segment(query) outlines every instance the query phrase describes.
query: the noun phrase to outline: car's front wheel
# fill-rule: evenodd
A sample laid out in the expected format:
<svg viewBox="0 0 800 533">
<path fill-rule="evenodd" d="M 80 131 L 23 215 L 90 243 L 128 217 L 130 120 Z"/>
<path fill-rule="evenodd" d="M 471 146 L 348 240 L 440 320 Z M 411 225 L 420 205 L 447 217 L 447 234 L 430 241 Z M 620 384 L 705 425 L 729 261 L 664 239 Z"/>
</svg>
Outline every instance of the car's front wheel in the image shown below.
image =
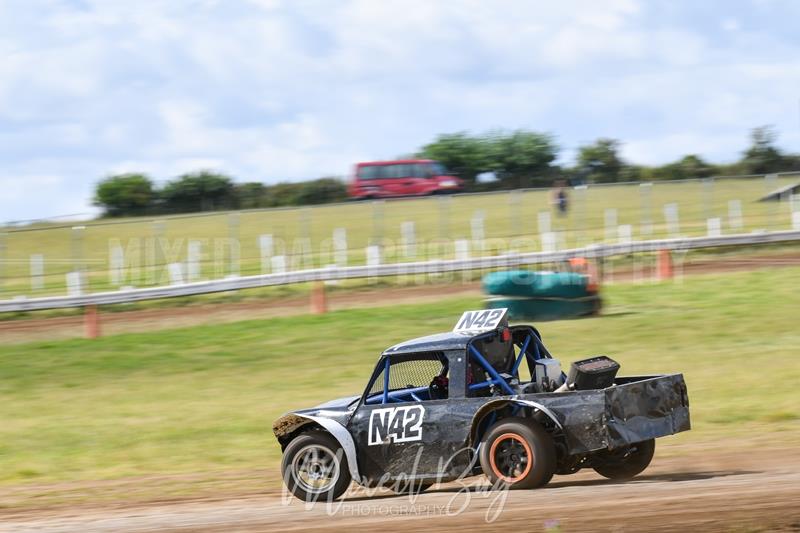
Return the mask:
<svg viewBox="0 0 800 533">
<path fill-rule="evenodd" d="M 528 489 L 543 486 L 551 479 L 556 469 L 556 454 L 553 440 L 539 424 L 527 419 L 514 417 L 500 420 L 489 429 L 481 445 L 480 456 L 481 467 L 493 485 L 500 485 L 514 489 Z"/>
<path fill-rule="evenodd" d="M 351 481 L 347 460 L 339 443 L 330 435 L 321 431 L 309 431 L 294 438 L 285 449 L 282 461 L 282 472 L 285 485 L 294 496 L 305 501 L 332 501 L 344 494 Z"/>
</svg>

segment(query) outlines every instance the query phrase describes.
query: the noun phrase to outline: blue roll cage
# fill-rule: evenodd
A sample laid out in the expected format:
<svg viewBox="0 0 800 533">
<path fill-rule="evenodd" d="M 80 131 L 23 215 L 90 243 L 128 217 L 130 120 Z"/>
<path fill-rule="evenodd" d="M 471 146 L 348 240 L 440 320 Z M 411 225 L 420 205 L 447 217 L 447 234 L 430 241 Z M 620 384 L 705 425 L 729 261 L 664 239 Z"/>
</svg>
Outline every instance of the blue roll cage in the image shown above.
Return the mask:
<svg viewBox="0 0 800 533">
<path fill-rule="evenodd" d="M 407 401 L 399 398 L 403 396 L 409 396 L 415 401 L 422 401 L 415 393 L 424 391 L 427 387 L 389 391 L 390 357 L 386 356 L 384 360 L 383 379 L 383 390 L 380 396 L 369 397 L 365 399 L 364 404 L 377 404 L 376 398 L 380 398 L 380 404 Z M 499 374 L 474 345 L 470 342 L 467 348 L 473 357 L 489 375 L 491 379 L 478 383 L 468 384 L 468 391 L 476 390 L 496 385 L 500 387 L 509 395 L 514 395 L 515 393 L 506 380 Z M 512 376 L 518 378 L 518 370 L 533 338 L 533 359 L 538 360 L 542 358 L 540 347 L 542 341 L 535 333 L 530 332 L 522 343 L 513 343 L 520 350 L 512 368 Z M 482 338 L 477 336 L 474 340 Z"/>
</svg>

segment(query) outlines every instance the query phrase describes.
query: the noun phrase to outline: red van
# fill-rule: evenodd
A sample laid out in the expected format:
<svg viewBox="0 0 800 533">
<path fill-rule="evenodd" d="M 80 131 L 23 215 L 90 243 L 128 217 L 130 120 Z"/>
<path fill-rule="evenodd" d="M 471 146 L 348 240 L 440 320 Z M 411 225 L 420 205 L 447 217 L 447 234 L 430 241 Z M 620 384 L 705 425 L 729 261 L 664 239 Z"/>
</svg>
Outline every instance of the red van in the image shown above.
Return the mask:
<svg viewBox="0 0 800 533">
<path fill-rule="evenodd" d="M 464 180 L 448 174 L 447 170 L 438 162 L 431 160 L 397 160 L 395 161 L 379 161 L 358 163 L 355 167 L 355 173 L 348 192 L 352 198 L 361 199 L 401 196 L 411 196 L 455 192 L 462 190 Z"/>
</svg>

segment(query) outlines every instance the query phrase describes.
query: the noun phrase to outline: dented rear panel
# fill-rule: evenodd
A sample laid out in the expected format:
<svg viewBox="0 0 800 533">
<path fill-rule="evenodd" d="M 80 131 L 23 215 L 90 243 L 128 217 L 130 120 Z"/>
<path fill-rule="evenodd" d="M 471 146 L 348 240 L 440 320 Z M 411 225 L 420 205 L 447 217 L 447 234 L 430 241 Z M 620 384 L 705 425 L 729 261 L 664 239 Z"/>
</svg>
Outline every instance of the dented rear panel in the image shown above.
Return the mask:
<svg viewBox="0 0 800 533">
<path fill-rule="evenodd" d="M 600 390 L 579 391 L 522 396 L 536 401 L 547 407 L 556 415 L 566 437 L 568 453 L 573 454 L 585 453 L 602 449 L 612 449 L 650 439 L 673 434 L 690 429 L 688 402 L 685 382 L 681 374 L 674 375 L 625 377 L 617 378 L 614 386 Z"/>
<path fill-rule="evenodd" d="M 664 376 L 619 378 L 616 386 L 605 389 L 606 423 L 609 447 L 614 448 L 641 441 L 673 434 L 690 429 L 690 421 L 687 389 L 682 373 Z"/>
</svg>

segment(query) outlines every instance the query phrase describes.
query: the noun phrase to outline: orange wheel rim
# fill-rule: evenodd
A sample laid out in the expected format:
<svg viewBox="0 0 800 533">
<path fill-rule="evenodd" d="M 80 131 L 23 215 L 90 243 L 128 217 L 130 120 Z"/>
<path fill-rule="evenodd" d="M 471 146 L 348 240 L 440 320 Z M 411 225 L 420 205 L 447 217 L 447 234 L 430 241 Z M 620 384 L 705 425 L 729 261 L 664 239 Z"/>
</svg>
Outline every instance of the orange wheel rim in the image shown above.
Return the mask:
<svg viewBox="0 0 800 533">
<path fill-rule="evenodd" d="M 534 456 L 531 448 L 528 442 L 520 435 L 513 433 L 505 433 L 495 439 L 490 448 L 489 454 L 490 466 L 494 475 L 503 481 L 512 484 L 524 479 L 530 472 L 532 468 L 534 460 Z M 519 475 L 513 476 L 509 476 L 502 472 L 497 462 L 497 454 L 498 448 L 503 442 L 511 441 L 522 446 L 527 459 L 524 469 Z"/>
</svg>

